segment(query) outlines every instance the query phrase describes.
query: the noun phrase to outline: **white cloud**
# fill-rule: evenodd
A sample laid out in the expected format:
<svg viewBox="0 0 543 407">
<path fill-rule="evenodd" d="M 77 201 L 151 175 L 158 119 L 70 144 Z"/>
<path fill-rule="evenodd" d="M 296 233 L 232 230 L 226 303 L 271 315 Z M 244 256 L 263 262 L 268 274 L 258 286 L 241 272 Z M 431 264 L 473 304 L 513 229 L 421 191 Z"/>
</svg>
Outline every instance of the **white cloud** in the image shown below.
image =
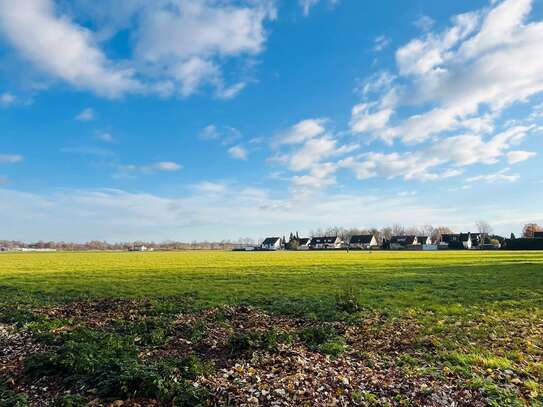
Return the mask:
<svg viewBox="0 0 543 407">
<path fill-rule="evenodd" d="M 487 174 L 471 177 L 465 181 L 472 183 L 477 182 L 484 182 L 493 183 L 502 181 L 503 182 L 516 182 L 521 177 L 517 174 L 508 174 L 509 168 L 500 171 L 496 173 Z"/>
<path fill-rule="evenodd" d="M 428 31 L 432 29 L 435 23 L 435 21 L 430 17 L 426 15 L 420 15 L 414 22 L 413 20 L 413 25 L 419 29 L 423 31 Z"/>
<path fill-rule="evenodd" d="M 233 144 L 237 141 L 242 138 L 241 132 L 237 129 L 233 127 L 229 126 L 223 126 L 219 127 L 213 124 L 210 124 L 202 129 L 199 134 L 199 137 L 204 140 L 215 140 L 219 141 L 223 145 L 229 145 Z"/>
<path fill-rule="evenodd" d="M 537 155 L 535 152 L 531 152 L 519 150 L 515 151 L 512 151 L 507 154 L 507 159 L 510 165 L 511 164 L 515 164 L 526 160 Z"/>
<path fill-rule="evenodd" d="M 384 35 L 380 35 L 374 39 L 374 45 L 373 50 L 376 52 L 380 52 L 382 51 L 390 45 L 391 41 L 391 40 L 388 36 Z"/>
<path fill-rule="evenodd" d="M 474 131 L 475 126 L 480 126 L 479 131 L 490 131 L 505 109 L 515 104 L 527 101 L 530 97 L 543 92 L 543 60 L 537 56 L 543 53 L 543 21 L 529 20 L 532 0 L 507 0 L 493 3 L 491 7 L 473 12 L 455 16 L 450 27 L 440 32 L 430 32 L 411 41 L 396 51 L 397 68 L 399 77 L 382 92 L 395 90 L 397 95 L 395 102 L 386 107 L 395 111 L 405 104 L 416 113 L 383 126 L 361 127 L 390 143 L 398 138 L 407 143 L 420 143 L 432 138 L 442 137 L 456 131 Z M 356 110 L 354 110 L 352 123 L 357 123 Z M 383 93 L 374 99 L 379 100 L 388 93 Z M 370 100 L 363 103 L 378 104 Z"/>
<path fill-rule="evenodd" d="M 106 131 L 100 131 L 96 133 L 96 138 L 101 141 L 108 143 L 114 143 L 115 141 L 115 139 L 111 133 Z"/>
<path fill-rule="evenodd" d="M 299 4 L 302 8 L 302 9 L 304 16 L 308 16 L 310 12 L 310 10 L 320 2 L 320 0 L 298 0 Z M 338 4 L 340 0 L 328 0 L 328 3 L 329 7 L 334 7 Z"/>
<path fill-rule="evenodd" d="M 0 106 L 7 107 L 13 105 L 16 101 L 17 99 L 12 93 L 8 92 L 4 92 L 4 93 L 0 95 Z"/>
<path fill-rule="evenodd" d="M 267 38 L 264 23 L 275 18 L 275 8 L 272 0 L 253 1 L 191 0 L 158 0 L 152 3 L 139 0 L 124 2 L 116 1 L 98 5 L 86 0 L 77 0 L 67 8 L 62 8 L 52 0 L 0 0 L 0 32 L 17 51 L 40 71 L 80 89 L 90 90 L 101 96 L 116 97 L 129 93 L 155 93 L 164 97 L 173 93 L 186 97 L 196 93 L 202 86 L 212 87 L 217 98 L 228 99 L 239 93 L 250 79 L 246 70 L 242 69 L 242 79 L 227 85 L 221 67 L 231 58 L 252 58 L 262 52 Z M 128 31 L 128 46 L 134 51 L 127 61 L 110 59 L 103 50 L 105 43 L 121 30 Z M 70 10 L 70 14 L 62 14 L 66 9 Z M 94 29 L 86 28 L 81 22 Z"/>
<path fill-rule="evenodd" d="M 242 160 L 246 160 L 248 156 L 248 154 L 247 150 L 243 147 L 239 145 L 235 145 L 237 146 L 230 147 L 228 150 L 229 155 L 233 158 L 235 159 Z"/>
<path fill-rule="evenodd" d="M 179 171 L 184 167 L 177 163 L 169 161 L 161 161 L 163 162 L 158 162 L 147 165 L 137 165 L 131 164 L 118 166 L 118 172 L 113 177 L 121 178 L 125 176 L 129 176 L 133 174 L 139 173 L 148 174 L 159 172 L 174 172 Z"/>
<path fill-rule="evenodd" d="M 91 108 L 86 108 L 83 110 L 75 116 L 75 120 L 84 122 L 91 121 L 95 119 L 95 114 L 93 109 Z"/>
<path fill-rule="evenodd" d="M 325 127 L 326 121 L 325 119 L 308 119 L 299 122 L 287 131 L 278 135 L 274 140 L 274 143 L 290 145 L 302 143 L 310 139 L 321 135 L 325 133 L 326 129 Z"/>
<path fill-rule="evenodd" d="M 22 155 L 14 154 L 0 154 L 0 164 L 9 164 L 18 163 L 23 161 L 23 157 Z"/>
<path fill-rule="evenodd" d="M 267 35 L 264 26 L 264 21 L 275 18 L 275 9 L 270 1 L 239 3 L 208 0 L 192 0 L 174 1 L 161 1 L 160 6 L 146 7 L 142 15 L 141 23 L 137 29 L 136 56 L 153 70 L 166 68 L 166 75 L 179 83 L 179 91 L 183 97 L 190 96 L 205 84 L 213 86 L 217 97 L 226 99 L 234 96 L 242 90 L 245 85 L 244 81 L 227 86 L 224 81 L 219 63 L 226 58 L 257 55 L 263 50 Z"/>
<path fill-rule="evenodd" d="M 367 103 L 362 103 L 353 107 L 352 111 L 350 127 L 354 133 L 362 133 L 369 132 L 385 128 L 389 121 L 393 113 L 393 110 L 388 108 L 378 110 L 374 112 L 369 112 L 372 106 Z"/>
<path fill-rule="evenodd" d="M 450 137 L 436 141 L 422 150 L 402 153 L 384 153 L 372 152 L 356 157 L 350 157 L 340 161 L 340 167 L 353 169 L 358 179 L 362 180 L 374 177 L 394 178 L 398 177 L 408 180 L 419 180 L 424 181 L 437 180 L 461 175 L 461 167 L 477 164 L 495 164 L 507 153 L 509 149 L 519 144 L 534 127 L 516 126 L 495 135 L 488 140 L 479 135 L 470 134 Z M 454 167 L 443 170 L 439 168 L 446 165 Z"/>
<path fill-rule="evenodd" d="M 141 91 L 141 85 L 135 78 L 132 70 L 110 61 L 99 48 L 95 41 L 91 32 L 73 22 L 65 15 L 58 15 L 54 2 L 50 0 L 19 0 L 15 2 L 8 0 L 0 0 L 0 30 L 6 38 L 19 52 L 22 56 L 30 61 L 41 70 L 56 78 L 64 80 L 77 88 L 91 90 L 102 96 L 115 97 L 127 92 Z"/>
<path fill-rule="evenodd" d="M 442 208 L 435 200 L 417 196 L 382 195 L 368 192 L 344 194 L 328 193 L 314 197 L 295 197 L 285 200 L 275 199 L 268 190 L 217 182 L 208 182 L 193 186 L 185 196 L 162 196 L 118 190 L 65 190 L 46 194 L 28 193 L 0 187 L 0 213 L 10 213 L 2 222 L 2 232 L 8 238 L 28 241 L 47 240 L 85 241 L 98 239 L 111 241 L 150 240 L 161 241 L 171 239 L 182 241 L 236 239 L 242 236 L 261 237 L 268 234 L 284 234 L 291 230 L 298 230 L 302 233 L 332 225 L 367 227 L 379 227 L 396 223 L 406 225 L 445 224 L 456 230 L 465 230 L 473 225 L 473 213 L 461 207 Z M 501 219 L 497 233 L 509 233 L 530 220 L 543 220 L 543 213 L 520 207 L 512 209 L 503 205 L 491 206 L 482 203 L 477 207 L 490 219 Z M 79 228 L 72 227 L 75 221 Z"/>
<path fill-rule="evenodd" d="M 164 162 L 160 162 L 153 164 L 150 168 L 160 171 L 177 171 L 182 169 L 182 166 L 174 162 L 171 162 L 168 161 Z"/>
</svg>

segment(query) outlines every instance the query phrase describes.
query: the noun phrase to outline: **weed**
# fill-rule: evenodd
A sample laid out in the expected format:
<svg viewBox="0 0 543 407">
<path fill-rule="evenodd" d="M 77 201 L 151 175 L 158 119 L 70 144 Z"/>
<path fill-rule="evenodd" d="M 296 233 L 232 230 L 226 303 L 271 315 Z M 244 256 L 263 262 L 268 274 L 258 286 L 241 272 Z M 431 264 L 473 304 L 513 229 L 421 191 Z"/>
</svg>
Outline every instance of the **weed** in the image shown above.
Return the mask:
<svg viewBox="0 0 543 407">
<path fill-rule="evenodd" d="M 348 314 L 352 314 L 358 312 L 362 309 L 362 305 L 359 299 L 359 295 L 353 287 L 346 288 L 335 296 L 335 305 L 337 310 Z"/>
</svg>

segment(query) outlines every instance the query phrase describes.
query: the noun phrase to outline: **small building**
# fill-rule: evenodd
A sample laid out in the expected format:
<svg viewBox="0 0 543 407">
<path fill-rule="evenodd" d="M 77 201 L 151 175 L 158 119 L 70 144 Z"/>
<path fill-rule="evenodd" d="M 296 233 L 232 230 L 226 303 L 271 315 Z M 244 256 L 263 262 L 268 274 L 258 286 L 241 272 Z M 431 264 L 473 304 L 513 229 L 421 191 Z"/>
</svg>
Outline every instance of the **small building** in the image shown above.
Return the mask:
<svg viewBox="0 0 543 407">
<path fill-rule="evenodd" d="M 280 250 L 282 247 L 281 242 L 281 238 L 277 237 L 269 237 L 265 239 L 264 240 L 260 246 L 262 250 Z"/>
<path fill-rule="evenodd" d="M 355 235 L 350 238 L 349 245 L 349 249 L 370 249 L 379 245 L 374 235 Z"/>
<path fill-rule="evenodd" d="M 390 241 L 390 249 L 393 250 L 398 250 L 407 249 L 413 246 L 419 245 L 417 238 L 417 236 L 409 235 L 407 236 L 392 236 L 391 240 Z"/>
<path fill-rule="evenodd" d="M 309 243 L 311 249 L 336 249 L 341 248 L 342 243 L 341 239 L 337 236 L 331 236 L 329 237 L 315 237 L 311 238 L 310 245 Z"/>
<path fill-rule="evenodd" d="M 134 245 L 128 250 L 131 251 L 140 252 L 144 252 L 149 250 L 147 246 L 140 244 L 136 244 L 138 245 Z"/>
<path fill-rule="evenodd" d="M 298 250 L 309 250 L 310 246 L 311 240 L 310 238 L 301 238 L 299 239 L 298 240 Z"/>
<path fill-rule="evenodd" d="M 459 249 L 472 249 L 472 244 L 471 233 L 462 233 L 458 234 L 443 234 L 441 237 L 441 241 L 439 244 L 440 248 Z"/>
<path fill-rule="evenodd" d="M 432 240 L 430 236 L 417 236 L 417 240 L 418 244 L 423 245 L 432 245 Z"/>
</svg>

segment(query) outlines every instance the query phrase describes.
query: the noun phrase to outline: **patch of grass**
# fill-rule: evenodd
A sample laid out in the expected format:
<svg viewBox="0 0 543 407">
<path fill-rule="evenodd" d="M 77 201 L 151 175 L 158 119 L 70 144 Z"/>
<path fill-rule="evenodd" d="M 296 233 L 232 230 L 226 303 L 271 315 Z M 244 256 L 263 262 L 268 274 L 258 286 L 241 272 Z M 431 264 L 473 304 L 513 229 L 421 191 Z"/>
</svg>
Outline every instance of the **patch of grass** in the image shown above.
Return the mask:
<svg viewBox="0 0 543 407">
<path fill-rule="evenodd" d="M 145 318 L 137 322 L 115 321 L 113 325 L 116 332 L 120 335 L 134 337 L 134 341 L 139 345 L 148 345 L 157 346 L 166 343 L 173 331 L 172 320 L 165 318 Z"/>
<path fill-rule="evenodd" d="M 359 298 L 359 293 L 352 287 L 346 289 L 335 295 L 335 305 L 337 310 L 348 314 L 352 314 L 360 311 L 364 308 Z"/>
<path fill-rule="evenodd" d="M 471 354 L 465 354 L 457 352 L 453 352 L 448 355 L 449 362 L 450 361 L 461 366 L 477 366 L 486 369 L 501 369 L 503 370 L 512 368 L 512 364 L 510 360 L 506 358 L 493 355 Z"/>
<path fill-rule="evenodd" d="M 484 378 L 476 375 L 468 384 L 473 388 L 481 390 L 489 398 L 489 405 L 493 407 L 502 407 L 506 406 L 511 407 L 521 407 L 525 405 L 522 400 L 516 392 L 506 389 L 500 387 L 490 380 Z"/>
</svg>

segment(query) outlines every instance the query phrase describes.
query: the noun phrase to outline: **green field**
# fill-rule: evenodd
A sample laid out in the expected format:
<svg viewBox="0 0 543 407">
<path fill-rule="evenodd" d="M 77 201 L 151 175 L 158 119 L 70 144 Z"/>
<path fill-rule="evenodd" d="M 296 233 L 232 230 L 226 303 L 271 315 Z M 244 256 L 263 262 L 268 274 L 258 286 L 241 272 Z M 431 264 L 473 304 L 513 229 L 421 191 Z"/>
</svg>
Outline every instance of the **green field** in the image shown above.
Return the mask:
<svg viewBox="0 0 543 407">
<path fill-rule="evenodd" d="M 131 369 L 139 369 L 170 386 L 167 374 L 156 365 L 158 359 L 143 360 L 141 353 L 161 353 L 160 360 L 190 355 L 215 367 L 181 379 L 208 389 L 208 396 L 195 395 L 185 388 L 169 392 L 154 387 L 141 394 L 142 378 L 132 391 L 80 392 L 81 401 L 121 399 L 126 401 L 144 399 L 165 405 L 264 404 L 273 402 L 260 389 L 257 397 L 246 389 L 245 378 L 223 380 L 224 372 L 241 363 L 258 372 L 263 362 L 253 360 L 256 355 L 270 357 L 289 349 L 325 366 L 343 364 L 348 388 L 329 387 L 339 405 L 449 405 L 453 401 L 461 405 L 543 405 L 543 252 L 353 252 L 275 252 L 33 253 L 0 253 L 0 320 L 4 325 L 6 347 L 9 335 L 25 335 L 40 351 L 49 352 L 49 360 L 29 360 L 0 373 L 6 382 L 14 378 L 16 384 L 0 386 L 0 400 L 26 398 L 32 404 L 36 397 L 27 387 L 37 379 L 25 366 L 45 370 L 40 376 L 57 384 L 49 386 L 49 398 L 58 402 L 66 389 L 98 387 L 96 373 L 110 362 L 127 359 Z M 134 349 L 134 356 L 112 354 L 110 359 L 98 357 L 105 335 L 114 343 L 127 340 Z M 331 401 L 293 395 L 271 392 L 286 405 L 325 405 Z M 68 354 L 74 359 L 93 360 L 96 366 L 83 371 L 64 363 L 67 346 L 82 345 Z M 276 327 L 278 338 L 291 338 L 268 348 L 268 332 Z M 182 353 L 171 351 L 173 345 L 187 342 L 192 344 Z M 213 337 L 220 351 L 210 352 L 206 344 Z M 160 332 L 156 343 L 137 339 Z M 198 338 L 186 339 L 200 320 Z M 59 381 L 59 377 L 77 377 L 76 382 Z M 218 325 L 224 332 L 220 339 L 214 337 Z M 132 321 L 125 313 L 128 308 L 135 316 Z M 346 366 L 359 366 L 349 374 Z M 125 382 L 116 387 L 132 389 Z M 231 400 L 229 394 L 242 394 Z"/>
</svg>

